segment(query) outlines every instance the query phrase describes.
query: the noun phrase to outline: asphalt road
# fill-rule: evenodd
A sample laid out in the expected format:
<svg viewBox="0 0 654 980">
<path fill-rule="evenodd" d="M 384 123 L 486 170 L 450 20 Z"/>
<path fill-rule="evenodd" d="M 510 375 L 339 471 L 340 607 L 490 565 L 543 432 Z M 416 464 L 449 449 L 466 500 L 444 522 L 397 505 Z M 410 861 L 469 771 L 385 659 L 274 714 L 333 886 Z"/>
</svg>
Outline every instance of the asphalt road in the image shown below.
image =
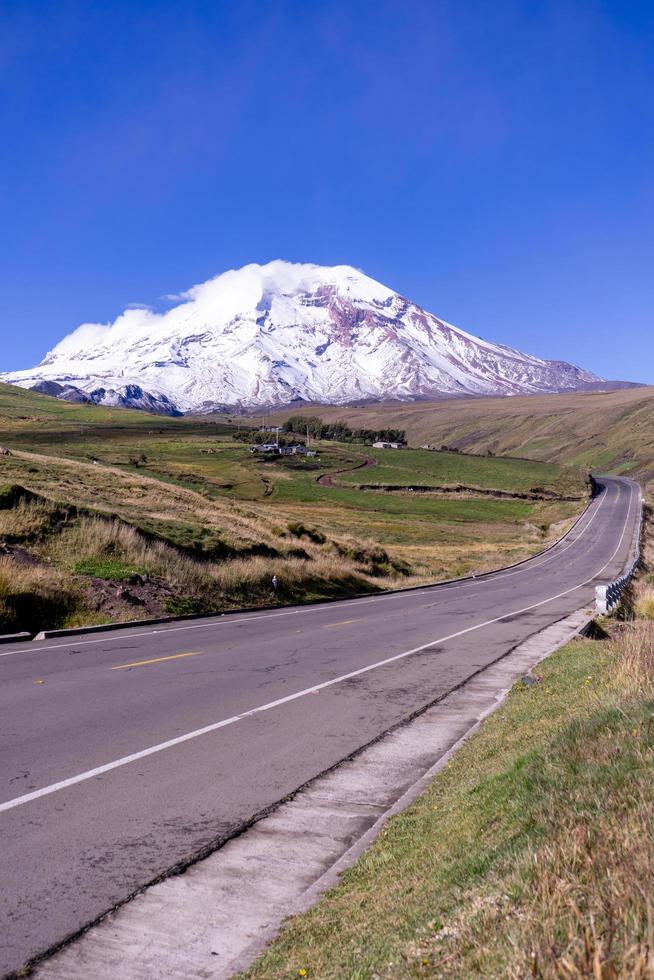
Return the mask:
<svg viewBox="0 0 654 980">
<path fill-rule="evenodd" d="M 618 577 L 632 555 L 640 508 L 639 487 L 624 479 L 606 478 L 605 488 L 570 535 L 552 551 L 519 567 L 478 580 L 354 600 L 68 638 L 0 647 L 0 875 L 2 884 L 0 973 L 7 974 L 53 947 L 169 869 L 214 846 L 246 821 L 499 657 L 524 638 L 591 602 L 595 584 Z"/>
</svg>

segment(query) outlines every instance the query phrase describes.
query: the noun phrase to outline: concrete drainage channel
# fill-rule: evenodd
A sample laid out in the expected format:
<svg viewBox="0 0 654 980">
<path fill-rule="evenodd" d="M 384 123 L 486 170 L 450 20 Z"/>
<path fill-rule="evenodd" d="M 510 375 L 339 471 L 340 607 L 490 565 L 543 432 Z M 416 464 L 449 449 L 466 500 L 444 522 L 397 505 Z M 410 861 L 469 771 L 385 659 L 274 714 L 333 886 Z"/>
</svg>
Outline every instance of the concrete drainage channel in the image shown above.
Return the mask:
<svg viewBox="0 0 654 980">
<path fill-rule="evenodd" d="M 247 967 L 276 935 L 285 917 L 308 909 L 373 842 L 387 820 L 414 801 L 462 743 L 501 704 L 514 682 L 588 626 L 592 617 L 583 610 L 540 632 L 430 707 L 324 775 L 318 777 L 267 816 L 207 858 L 191 866 L 183 874 L 163 880 L 107 916 L 81 936 L 35 968 L 38 980 L 101 980 L 187 980 L 191 978 L 227 978 Z"/>
</svg>

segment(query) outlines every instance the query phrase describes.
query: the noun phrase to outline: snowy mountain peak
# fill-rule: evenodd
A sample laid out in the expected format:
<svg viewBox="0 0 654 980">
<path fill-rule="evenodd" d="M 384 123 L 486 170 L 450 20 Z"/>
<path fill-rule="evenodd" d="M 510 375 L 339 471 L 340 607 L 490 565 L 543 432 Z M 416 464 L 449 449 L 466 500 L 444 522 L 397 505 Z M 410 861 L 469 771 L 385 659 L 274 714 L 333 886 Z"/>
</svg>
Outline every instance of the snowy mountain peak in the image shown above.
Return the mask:
<svg viewBox="0 0 654 980">
<path fill-rule="evenodd" d="M 135 407 L 171 413 L 283 405 L 299 400 L 337 404 L 361 400 L 409 399 L 461 395 L 520 394 L 580 389 L 599 380 L 596 376 L 561 361 L 545 361 L 506 347 L 485 342 L 440 319 L 351 266 L 326 267 L 275 260 L 264 265 L 252 264 L 224 273 L 170 299 L 176 304 L 162 314 L 146 307 L 128 308 L 111 324 L 84 323 L 56 345 L 35 369 L 0 375 L 0 379 L 68 399 Z"/>
</svg>

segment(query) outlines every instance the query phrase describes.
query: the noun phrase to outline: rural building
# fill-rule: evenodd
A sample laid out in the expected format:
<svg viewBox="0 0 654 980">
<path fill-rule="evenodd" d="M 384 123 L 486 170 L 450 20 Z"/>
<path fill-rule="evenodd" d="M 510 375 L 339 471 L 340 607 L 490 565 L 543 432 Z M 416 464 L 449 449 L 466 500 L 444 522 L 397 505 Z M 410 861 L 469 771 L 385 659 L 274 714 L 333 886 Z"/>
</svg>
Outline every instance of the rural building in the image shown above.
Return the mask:
<svg viewBox="0 0 654 980">
<path fill-rule="evenodd" d="M 373 443 L 373 448 L 394 449 L 399 449 L 403 448 L 403 444 L 397 442 L 380 441 Z"/>
<path fill-rule="evenodd" d="M 250 452 L 254 454 L 255 453 L 270 453 L 280 455 L 280 447 L 275 444 L 269 443 L 271 444 L 257 444 L 251 447 Z"/>
<path fill-rule="evenodd" d="M 288 446 L 282 447 L 280 450 L 280 454 L 284 456 L 293 455 L 307 455 L 307 450 L 305 445 L 301 444 L 296 444 Z"/>
<path fill-rule="evenodd" d="M 307 455 L 316 456 L 317 452 L 308 451 L 304 444 L 299 444 L 287 446 L 281 446 L 271 443 L 269 444 L 259 444 L 255 445 L 250 448 L 251 453 L 264 453 L 281 456 L 302 455 Z"/>
</svg>

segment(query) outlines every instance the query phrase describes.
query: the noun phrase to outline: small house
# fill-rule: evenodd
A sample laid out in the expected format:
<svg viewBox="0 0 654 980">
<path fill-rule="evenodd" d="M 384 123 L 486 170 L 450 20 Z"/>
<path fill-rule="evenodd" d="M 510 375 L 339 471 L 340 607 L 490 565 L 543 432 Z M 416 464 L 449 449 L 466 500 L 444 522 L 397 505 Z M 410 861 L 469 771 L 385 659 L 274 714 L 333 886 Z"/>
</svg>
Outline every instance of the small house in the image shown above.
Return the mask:
<svg viewBox="0 0 654 980">
<path fill-rule="evenodd" d="M 301 444 L 294 444 L 288 446 L 280 447 L 279 451 L 281 456 L 302 455 L 306 455 L 306 447 Z"/>
<path fill-rule="evenodd" d="M 280 447 L 275 444 L 256 444 L 251 447 L 250 452 L 254 454 L 257 453 L 266 453 L 278 455 L 280 454 Z"/>
</svg>

